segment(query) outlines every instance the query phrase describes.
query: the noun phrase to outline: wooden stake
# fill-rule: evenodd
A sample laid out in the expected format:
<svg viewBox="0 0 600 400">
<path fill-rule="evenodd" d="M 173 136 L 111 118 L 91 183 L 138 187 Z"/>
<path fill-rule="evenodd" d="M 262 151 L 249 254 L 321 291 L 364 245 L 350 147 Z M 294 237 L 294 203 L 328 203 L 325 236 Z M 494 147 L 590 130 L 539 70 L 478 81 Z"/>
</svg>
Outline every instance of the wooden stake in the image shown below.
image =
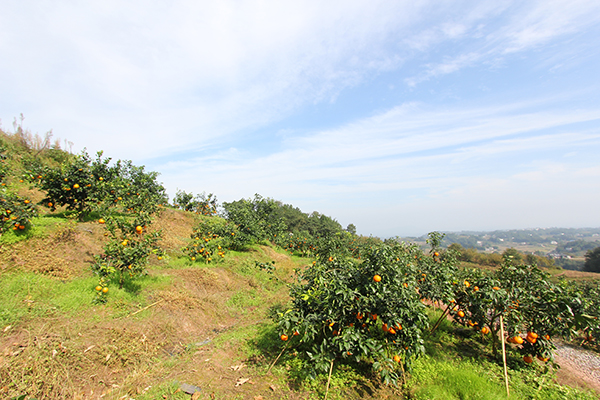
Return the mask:
<svg viewBox="0 0 600 400">
<path fill-rule="evenodd" d="M 403 382 L 403 386 L 406 387 L 406 373 L 404 367 L 403 362 L 401 362 L 400 365 L 402 372 Z"/>
<path fill-rule="evenodd" d="M 331 378 L 334 361 L 334 359 L 331 360 L 329 375 L 328 374 L 328 378 L 324 400 L 327 400 L 329 388 L 330 386 L 330 380 Z"/>
<path fill-rule="evenodd" d="M 429 334 L 431 334 L 438 328 L 442 321 L 446 316 L 450 308 L 451 304 L 449 304 L 443 312 L 432 329 L 430 330 Z"/>
<path fill-rule="evenodd" d="M 271 369 L 275 364 L 284 352 L 289 344 L 290 342 L 288 341 L 282 350 L 277 357 L 273 362 L 268 369 L 266 373 L 267 374 L 269 373 Z"/>
<path fill-rule="evenodd" d="M 500 327 L 501 333 L 502 349 L 503 359 L 504 369 L 505 385 L 506 383 L 507 398 L 510 397 L 509 386 L 508 376 L 507 371 L 506 352 L 504 335 L 503 322 L 503 318 L 501 314 L 500 316 Z"/>
</svg>

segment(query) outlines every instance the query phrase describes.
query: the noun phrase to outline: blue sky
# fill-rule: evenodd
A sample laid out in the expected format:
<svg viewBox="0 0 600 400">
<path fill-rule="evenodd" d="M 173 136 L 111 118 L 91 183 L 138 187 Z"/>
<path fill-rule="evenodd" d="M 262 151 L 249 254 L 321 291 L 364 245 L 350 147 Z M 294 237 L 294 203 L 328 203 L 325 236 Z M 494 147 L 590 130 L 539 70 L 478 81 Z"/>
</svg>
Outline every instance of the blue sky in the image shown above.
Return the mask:
<svg viewBox="0 0 600 400">
<path fill-rule="evenodd" d="M 94 2 L 4 0 L 0 9 L 0 115 L 3 129 L 11 131 L 13 119 L 24 113 L 24 127 L 41 134 L 51 129 L 55 137 L 72 141 L 74 152 L 103 150 L 108 157 L 128 159 L 157 172 L 172 198 L 176 190 L 215 193 L 221 202 L 261 195 L 295 205 L 306 212 L 318 211 L 335 218 L 344 226 L 353 222 L 361 234 L 383 237 L 421 235 L 433 230 L 484 230 L 545 227 L 600 227 L 600 72 L 600 1 L 587 1 L 328 1 L 242 1 L 192 2 L 108 1 Z"/>
</svg>

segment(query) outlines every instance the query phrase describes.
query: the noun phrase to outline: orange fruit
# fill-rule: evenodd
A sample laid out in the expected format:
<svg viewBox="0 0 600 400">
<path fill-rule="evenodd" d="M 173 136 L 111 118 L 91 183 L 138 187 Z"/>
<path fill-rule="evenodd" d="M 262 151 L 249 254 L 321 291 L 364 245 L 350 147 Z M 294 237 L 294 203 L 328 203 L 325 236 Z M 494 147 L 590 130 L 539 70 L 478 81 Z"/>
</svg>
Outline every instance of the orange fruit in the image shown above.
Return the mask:
<svg viewBox="0 0 600 400">
<path fill-rule="evenodd" d="M 293 336 L 297 336 L 301 334 L 297 331 L 296 330 L 293 334 Z"/>
<path fill-rule="evenodd" d="M 288 336 L 284 334 L 283 333 L 280 337 L 282 341 L 286 341 L 288 340 Z"/>
<path fill-rule="evenodd" d="M 48 207 L 52 207 L 53 205 L 53 203 L 49 202 L 48 205 Z"/>
<path fill-rule="evenodd" d="M 381 277 L 380 275 L 374 275 L 373 280 L 376 282 L 380 282 L 382 278 Z"/>
<path fill-rule="evenodd" d="M 544 357 L 540 355 L 537 356 L 537 357 L 540 361 L 545 362 L 546 362 L 550 359 L 548 357 Z"/>
<path fill-rule="evenodd" d="M 382 330 L 385 332 L 388 332 L 389 329 L 387 324 L 385 322 L 382 326 Z"/>
<path fill-rule="evenodd" d="M 481 329 L 481 333 L 485 335 L 489 333 L 490 331 L 488 327 L 484 327 Z"/>
<path fill-rule="evenodd" d="M 95 290 L 99 292 L 103 289 L 102 288 L 99 284 L 98 286 L 96 286 Z"/>
<path fill-rule="evenodd" d="M 470 287 L 470 283 L 469 282 L 465 280 L 464 283 L 464 284 L 467 288 Z"/>
<path fill-rule="evenodd" d="M 396 332 L 394 328 L 389 328 L 388 332 L 391 334 L 396 334 Z"/>
<path fill-rule="evenodd" d="M 104 287 L 102 290 L 103 293 L 106 293 L 110 290 L 109 289 L 108 287 Z"/>
<path fill-rule="evenodd" d="M 136 230 L 137 233 L 142 233 L 143 228 L 140 226 L 136 226 L 135 230 Z"/>
<path fill-rule="evenodd" d="M 394 355 L 393 360 L 398 363 L 400 363 L 401 359 L 399 355 Z"/>
<path fill-rule="evenodd" d="M 101 224 L 104 224 L 105 222 L 105 220 L 101 218 L 100 218 L 98 222 Z"/>
<path fill-rule="evenodd" d="M 512 338 L 513 342 L 513 343 L 518 344 L 522 344 L 524 342 L 523 338 L 519 336 L 516 336 Z"/>
<path fill-rule="evenodd" d="M 528 356 L 524 356 L 523 359 L 526 363 L 531 364 L 533 361 L 532 357 Z"/>
<path fill-rule="evenodd" d="M 458 316 L 462 318 L 466 315 L 464 313 L 462 310 L 458 312 Z"/>
<path fill-rule="evenodd" d="M 436 257 L 440 255 L 439 254 L 438 252 L 434 252 L 434 256 Z"/>
<path fill-rule="evenodd" d="M 527 336 L 533 338 L 531 339 L 536 339 L 538 338 L 538 334 L 534 332 L 528 332 Z"/>
<path fill-rule="evenodd" d="M 494 285 L 493 290 L 500 290 L 500 287 L 495 286 Z"/>
<path fill-rule="evenodd" d="M 73 187 L 73 189 L 78 189 L 80 186 L 78 184 L 74 184 Z"/>
</svg>

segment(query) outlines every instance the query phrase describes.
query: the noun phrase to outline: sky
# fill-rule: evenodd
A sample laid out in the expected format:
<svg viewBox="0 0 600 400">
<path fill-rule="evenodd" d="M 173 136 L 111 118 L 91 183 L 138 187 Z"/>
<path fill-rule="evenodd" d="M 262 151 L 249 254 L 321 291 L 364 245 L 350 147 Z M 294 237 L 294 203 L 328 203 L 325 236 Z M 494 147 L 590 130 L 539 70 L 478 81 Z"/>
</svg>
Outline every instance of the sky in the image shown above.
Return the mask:
<svg viewBox="0 0 600 400">
<path fill-rule="evenodd" d="M 13 121 L 23 115 L 22 127 L 40 135 L 49 131 L 74 153 L 103 151 L 108 158 L 130 160 L 158 173 L 171 198 L 177 191 L 214 193 L 222 203 L 260 195 L 291 204 L 307 213 L 315 211 L 335 218 L 343 227 L 354 223 L 359 234 L 383 237 L 422 235 L 434 230 L 447 231 L 600 226 L 600 4 L 597 0 L 459 1 L 431 0 L 353 1 L 149 1 L 105 0 L 101 2 L 3 0 L 0 6 L 0 119 L 4 131 L 14 131 Z"/>
</svg>

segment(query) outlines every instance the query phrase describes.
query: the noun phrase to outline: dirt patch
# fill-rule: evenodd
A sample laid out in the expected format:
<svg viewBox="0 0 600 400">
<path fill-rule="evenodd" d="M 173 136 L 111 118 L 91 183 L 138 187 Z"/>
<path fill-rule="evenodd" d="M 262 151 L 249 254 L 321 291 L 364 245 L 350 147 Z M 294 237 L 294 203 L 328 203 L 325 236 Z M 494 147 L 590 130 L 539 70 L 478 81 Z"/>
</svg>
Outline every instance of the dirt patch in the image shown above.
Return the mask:
<svg viewBox="0 0 600 400">
<path fill-rule="evenodd" d="M 173 252 L 179 252 L 181 248 L 185 246 L 190 239 L 190 236 L 197 221 L 195 214 L 188 212 L 166 208 L 162 210 L 156 218 L 152 225 L 152 229 L 161 230 L 163 234 L 160 244 L 163 248 Z"/>
</svg>

